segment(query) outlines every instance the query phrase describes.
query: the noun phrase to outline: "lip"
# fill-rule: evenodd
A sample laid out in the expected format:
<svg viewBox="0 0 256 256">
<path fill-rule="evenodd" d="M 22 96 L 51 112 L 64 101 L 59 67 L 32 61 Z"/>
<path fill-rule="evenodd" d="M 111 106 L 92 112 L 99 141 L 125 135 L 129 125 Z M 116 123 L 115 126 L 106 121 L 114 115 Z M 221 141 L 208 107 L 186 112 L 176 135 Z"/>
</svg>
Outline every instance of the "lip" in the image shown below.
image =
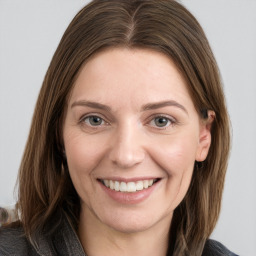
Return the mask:
<svg viewBox="0 0 256 256">
<path fill-rule="evenodd" d="M 143 190 L 130 193 L 131 192 L 122 192 L 113 190 L 109 188 L 104 185 L 98 179 L 98 183 L 106 194 L 113 200 L 119 203 L 124 204 L 130 204 L 128 205 L 136 204 L 140 203 L 147 199 L 159 185 L 160 184 L 162 179 L 160 179 L 150 187 L 146 189 L 143 189 Z M 112 180 L 119 181 L 130 182 L 134 181 L 133 182 L 141 180 L 153 179 L 152 177 L 148 178 L 149 177 L 127 179 L 114 177 Z M 108 178 L 109 180 L 112 178 Z"/>
</svg>

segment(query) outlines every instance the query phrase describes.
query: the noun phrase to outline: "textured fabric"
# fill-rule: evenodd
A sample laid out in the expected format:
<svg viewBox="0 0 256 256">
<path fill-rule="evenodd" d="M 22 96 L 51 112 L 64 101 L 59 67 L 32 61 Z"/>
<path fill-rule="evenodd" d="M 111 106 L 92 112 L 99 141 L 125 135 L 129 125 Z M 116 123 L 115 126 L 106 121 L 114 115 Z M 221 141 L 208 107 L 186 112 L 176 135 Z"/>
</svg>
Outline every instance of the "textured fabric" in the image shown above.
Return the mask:
<svg viewBox="0 0 256 256">
<path fill-rule="evenodd" d="M 28 241 L 25 236 L 22 228 L 0 228 L 0 256 L 51 256 L 86 256 L 83 249 L 81 244 L 75 232 L 71 226 L 66 218 L 62 220 L 62 225 L 52 234 L 47 236 L 38 234 L 34 234 L 32 238 L 33 240 L 33 245 Z"/>
<path fill-rule="evenodd" d="M 220 243 L 214 240 L 208 240 L 205 245 L 205 247 L 202 256 L 238 256 L 238 255 L 233 253 L 230 251 L 224 246 Z"/>
<path fill-rule="evenodd" d="M 52 234 L 48 236 L 44 236 L 39 234 L 33 236 L 33 245 L 28 241 L 24 235 L 22 228 L 0 228 L 0 256 L 67 256 L 86 256 L 78 238 L 75 232 L 70 224 L 67 219 L 64 219 L 62 225 L 57 231 Z M 238 256 L 231 252 L 224 246 L 220 243 L 216 241 L 212 240 L 208 240 L 206 244 L 203 252 L 203 256 Z"/>
</svg>

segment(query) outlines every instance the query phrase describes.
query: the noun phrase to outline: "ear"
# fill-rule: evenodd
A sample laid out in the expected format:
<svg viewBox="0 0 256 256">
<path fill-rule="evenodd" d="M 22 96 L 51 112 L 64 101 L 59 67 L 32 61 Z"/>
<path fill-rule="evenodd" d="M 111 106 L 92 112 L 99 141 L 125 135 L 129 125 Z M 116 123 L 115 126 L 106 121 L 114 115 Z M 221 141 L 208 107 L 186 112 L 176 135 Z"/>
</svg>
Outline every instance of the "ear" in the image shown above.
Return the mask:
<svg viewBox="0 0 256 256">
<path fill-rule="evenodd" d="M 209 110 L 207 119 L 203 119 L 201 122 L 200 126 L 199 143 L 198 148 L 196 154 L 196 161 L 201 162 L 205 160 L 208 154 L 211 143 L 211 130 L 212 124 L 215 118 L 215 114 L 214 111 Z"/>
</svg>

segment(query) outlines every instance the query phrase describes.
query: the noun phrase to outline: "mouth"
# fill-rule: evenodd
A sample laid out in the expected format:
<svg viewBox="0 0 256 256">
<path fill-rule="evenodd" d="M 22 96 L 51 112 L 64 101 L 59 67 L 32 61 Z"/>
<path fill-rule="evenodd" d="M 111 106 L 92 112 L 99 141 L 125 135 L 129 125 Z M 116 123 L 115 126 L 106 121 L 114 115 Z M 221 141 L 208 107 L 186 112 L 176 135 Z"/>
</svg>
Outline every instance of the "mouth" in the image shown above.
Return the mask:
<svg viewBox="0 0 256 256">
<path fill-rule="evenodd" d="M 156 183 L 159 182 L 160 178 L 156 178 L 154 179 L 149 179 L 134 181 L 127 182 L 123 181 L 112 180 L 104 179 L 99 179 L 97 180 L 103 184 L 103 185 L 111 190 L 118 192 L 129 193 L 134 193 L 136 192 L 145 190 L 151 187 Z"/>
</svg>

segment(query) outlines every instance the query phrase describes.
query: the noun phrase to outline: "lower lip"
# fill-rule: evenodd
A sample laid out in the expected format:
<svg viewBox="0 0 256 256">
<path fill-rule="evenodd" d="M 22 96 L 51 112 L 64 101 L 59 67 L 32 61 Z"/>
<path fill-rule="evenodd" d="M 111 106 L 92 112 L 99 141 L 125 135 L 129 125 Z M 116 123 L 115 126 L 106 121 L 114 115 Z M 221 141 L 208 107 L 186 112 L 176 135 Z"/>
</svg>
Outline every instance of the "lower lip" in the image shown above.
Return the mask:
<svg viewBox="0 0 256 256">
<path fill-rule="evenodd" d="M 146 189 L 140 191 L 134 192 L 122 192 L 113 190 L 105 186 L 100 182 L 99 183 L 104 191 L 109 197 L 118 202 L 124 204 L 137 204 L 147 199 L 153 192 L 160 182 L 160 179 L 159 181 L 155 183 L 150 187 Z"/>
</svg>

